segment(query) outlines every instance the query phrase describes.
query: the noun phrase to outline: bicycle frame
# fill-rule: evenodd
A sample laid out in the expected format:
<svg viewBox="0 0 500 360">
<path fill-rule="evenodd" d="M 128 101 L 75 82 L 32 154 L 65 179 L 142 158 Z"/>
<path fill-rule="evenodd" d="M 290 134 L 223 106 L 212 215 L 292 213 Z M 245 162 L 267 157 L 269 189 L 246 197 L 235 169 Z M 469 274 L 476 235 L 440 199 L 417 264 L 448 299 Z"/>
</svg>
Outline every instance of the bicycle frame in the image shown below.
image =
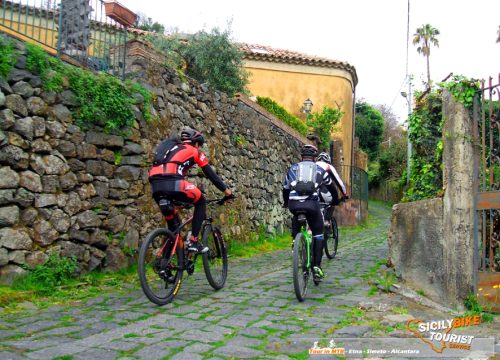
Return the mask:
<svg viewBox="0 0 500 360">
<path fill-rule="evenodd" d="M 307 221 L 307 219 L 305 219 L 301 221 L 301 231 L 306 241 L 307 247 L 306 245 L 307 251 L 307 263 L 306 265 L 309 270 L 311 267 L 311 251 L 312 237 L 309 233 L 309 227 Z"/>
<path fill-rule="evenodd" d="M 192 222 L 194 218 L 192 214 L 191 216 L 181 223 L 178 227 L 173 230 L 173 232 L 176 236 L 171 252 L 171 256 L 175 253 L 178 246 L 184 249 L 184 240 L 181 235 L 181 231 L 184 227 Z M 205 216 L 204 224 L 203 228 L 208 223 L 212 224 L 213 220 L 213 216 L 212 214 L 209 216 Z M 158 251 L 157 255 L 160 256 L 163 252 L 168 243 L 169 242 L 165 242 L 165 243 Z M 192 259 L 192 254 L 188 252 L 188 257 L 183 259 L 183 269 L 187 263 L 185 261 Z M 214 202 L 218 202 L 222 199 L 211 199 L 206 201 L 206 203 L 209 204 Z M 186 206 L 175 206 L 176 211 L 173 213 L 177 215 L 177 211 L 179 208 L 186 207 Z M 192 207 L 189 204 L 187 207 Z"/>
</svg>

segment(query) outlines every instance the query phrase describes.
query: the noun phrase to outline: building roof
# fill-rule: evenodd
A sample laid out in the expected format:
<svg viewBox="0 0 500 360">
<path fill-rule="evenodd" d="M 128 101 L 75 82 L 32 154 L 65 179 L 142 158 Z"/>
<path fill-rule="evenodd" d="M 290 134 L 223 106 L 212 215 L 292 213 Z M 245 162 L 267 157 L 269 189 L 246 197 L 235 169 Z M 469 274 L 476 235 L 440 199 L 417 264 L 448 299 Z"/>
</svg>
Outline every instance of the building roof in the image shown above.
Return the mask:
<svg viewBox="0 0 500 360">
<path fill-rule="evenodd" d="M 353 66 L 346 62 L 320 57 L 305 54 L 288 50 L 274 48 L 267 46 L 243 43 L 239 43 L 239 48 L 244 54 L 245 59 L 263 61 L 289 64 L 304 65 L 319 67 L 331 68 L 344 70 L 351 74 L 355 87 L 358 81 L 356 70 Z"/>
</svg>

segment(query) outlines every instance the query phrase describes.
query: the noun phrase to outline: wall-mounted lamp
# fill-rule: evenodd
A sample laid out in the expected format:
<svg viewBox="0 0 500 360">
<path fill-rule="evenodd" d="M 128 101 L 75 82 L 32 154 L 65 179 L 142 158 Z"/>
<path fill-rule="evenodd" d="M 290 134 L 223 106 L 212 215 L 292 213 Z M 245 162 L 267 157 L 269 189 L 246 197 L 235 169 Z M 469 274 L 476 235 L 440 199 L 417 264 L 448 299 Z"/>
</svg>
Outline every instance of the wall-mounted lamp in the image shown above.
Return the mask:
<svg viewBox="0 0 500 360">
<path fill-rule="evenodd" d="M 304 101 L 303 106 L 303 110 L 306 114 L 307 115 L 311 112 L 313 104 L 313 102 L 308 98 Z"/>
</svg>

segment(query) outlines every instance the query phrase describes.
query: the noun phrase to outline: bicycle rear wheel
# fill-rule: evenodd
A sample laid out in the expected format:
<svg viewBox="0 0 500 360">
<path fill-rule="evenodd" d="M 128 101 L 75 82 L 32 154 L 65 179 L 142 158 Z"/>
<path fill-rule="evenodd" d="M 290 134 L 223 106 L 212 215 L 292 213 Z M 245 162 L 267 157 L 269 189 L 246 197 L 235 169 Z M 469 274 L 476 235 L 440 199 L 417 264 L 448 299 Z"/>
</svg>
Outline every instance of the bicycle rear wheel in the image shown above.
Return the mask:
<svg viewBox="0 0 500 360">
<path fill-rule="evenodd" d="M 172 255 L 172 251 L 175 241 L 175 237 L 173 233 L 168 230 L 163 228 L 159 228 L 154 230 L 148 234 L 140 248 L 138 264 L 138 272 L 140 283 L 144 293 L 150 301 L 158 305 L 164 305 L 172 301 L 180 288 L 183 272 L 181 262 L 183 258 L 182 249 L 178 246 L 175 252 Z"/>
<path fill-rule="evenodd" d="M 296 236 L 294 240 L 293 253 L 293 280 L 294 290 L 297 298 L 300 302 L 304 301 L 307 291 L 309 275 L 309 269 L 307 265 L 308 261 L 307 242 L 303 234 L 299 232 Z"/>
<path fill-rule="evenodd" d="M 202 238 L 203 244 L 210 249 L 202 256 L 204 270 L 209 283 L 216 291 L 222 288 L 226 282 L 228 269 L 227 250 L 221 233 L 219 229 L 208 224 L 204 229 Z"/>
<path fill-rule="evenodd" d="M 337 252 L 338 244 L 338 230 L 337 223 L 335 217 L 331 217 L 330 223 L 325 229 L 325 253 L 328 259 L 332 259 L 336 256 Z"/>
</svg>

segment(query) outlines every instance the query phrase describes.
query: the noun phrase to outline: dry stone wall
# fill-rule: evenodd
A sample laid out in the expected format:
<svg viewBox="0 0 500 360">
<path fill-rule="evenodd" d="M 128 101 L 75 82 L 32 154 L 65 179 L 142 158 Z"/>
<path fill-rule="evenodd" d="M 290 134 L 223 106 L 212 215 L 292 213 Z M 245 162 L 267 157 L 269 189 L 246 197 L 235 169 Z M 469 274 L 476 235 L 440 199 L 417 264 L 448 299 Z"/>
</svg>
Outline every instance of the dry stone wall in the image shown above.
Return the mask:
<svg viewBox="0 0 500 360">
<path fill-rule="evenodd" d="M 74 115 L 76 109 L 75 94 L 68 88 L 60 93 L 45 91 L 40 76 L 27 70 L 23 43 L 15 43 L 20 53 L 17 63 L 6 80 L 0 77 L 0 282 L 10 283 L 13 277 L 24 272 L 24 268 L 43 263 L 51 253 L 77 257 L 80 271 L 90 271 L 97 268 L 116 270 L 134 261 L 134 253 L 147 232 L 162 222 L 157 206 L 152 201 L 147 175 L 153 149 L 159 141 L 186 126 L 194 127 L 202 131 L 208 141 L 202 150 L 207 154 L 216 171 L 230 186 L 238 197 L 234 204 L 217 213 L 219 223 L 239 241 L 245 241 L 249 233 L 264 225 L 267 231 L 282 231 L 289 217 L 288 213 L 281 209 L 281 183 L 284 172 L 291 162 L 298 159 L 300 140 L 272 123 L 266 116 L 240 101 L 189 79 L 180 79 L 175 72 L 149 62 L 143 58 L 129 59 L 129 77 L 141 83 L 156 95 L 151 111 L 159 120 L 147 124 L 140 110 L 143 100 L 138 94 L 133 128 L 127 134 L 108 134 L 98 127 L 85 131 L 76 125 Z M 215 187 L 195 171 L 193 181 L 205 189 L 210 197 L 217 193 Z"/>
</svg>

